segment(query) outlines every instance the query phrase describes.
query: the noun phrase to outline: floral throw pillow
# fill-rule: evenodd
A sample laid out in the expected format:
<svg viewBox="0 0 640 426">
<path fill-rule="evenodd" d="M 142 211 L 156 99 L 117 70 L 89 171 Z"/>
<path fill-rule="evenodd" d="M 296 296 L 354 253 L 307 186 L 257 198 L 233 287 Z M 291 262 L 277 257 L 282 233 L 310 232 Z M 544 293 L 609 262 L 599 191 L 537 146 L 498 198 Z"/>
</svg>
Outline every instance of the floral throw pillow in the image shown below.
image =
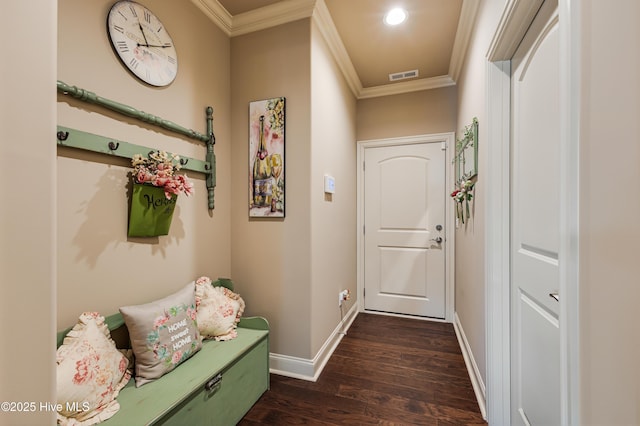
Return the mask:
<svg viewBox="0 0 640 426">
<path fill-rule="evenodd" d="M 159 378 L 173 369 L 196 353 L 202 347 L 202 341 L 196 322 L 196 310 L 194 296 L 194 283 L 192 282 L 181 290 L 160 300 L 141 305 L 121 307 L 120 311 L 123 316 L 128 329 L 135 360 L 135 382 L 137 387 Z"/>
<path fill-rule="evenodd" d="M 86 312 L 81 315 L 77 324 L 70 330 L 56 354 L 57 368 L 57 402 L 61 408 L 57 415 L 58 425 L 92 425 L 112 417 L 120 408 L 116 398 L 120 390 L 124 387 L 131 377 L 127 369 L 129 362 L 116 348 L 107 326 L 104 322 L 104 317 L 95 312 Z"/>
<path fill-rule="evenodd" d="M 237 337 L 237 325 L 244 311 L 245 303 L 240 296 L 227 288 L 222 286 L 212 287 L 210 278 L 206 277 L 200 277 L 196 282 L 196 294 L 197 320 L 200 333 L 205 338 L 219 340 L 229 340 Z"/>
</svg>

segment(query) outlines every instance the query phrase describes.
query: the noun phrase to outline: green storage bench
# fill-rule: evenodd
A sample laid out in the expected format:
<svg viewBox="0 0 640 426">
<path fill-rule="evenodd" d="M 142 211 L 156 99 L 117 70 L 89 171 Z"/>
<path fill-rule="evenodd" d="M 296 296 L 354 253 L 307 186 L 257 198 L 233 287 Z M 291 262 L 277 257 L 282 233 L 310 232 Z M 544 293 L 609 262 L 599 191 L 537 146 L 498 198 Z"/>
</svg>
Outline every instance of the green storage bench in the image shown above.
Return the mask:
<svg viewBox="0 0 640 426">
<path fill-rule="evenodd" d="M 269 326 L 266 320 L 260 317 L 245 317 L 239 321 L 236 338 L 225 341 L 205 340 L 201 349 L 190 358 L 160 378 L 136 389 L 133 377 L 119 393 L 117 400 L 121 408 L 113 417 L 101 423 L 107 426 L 118 425 L 128 426 L 149 425 L 209 425 L 224 426 L 235 425 L 269 387 Z M 123 317 L 120 313 L 104 318 L 119 349 L 129 348 L 129 336 Z M 69 330 L 58 333 L 57 342 L 59 348 Z"/>
</svg>

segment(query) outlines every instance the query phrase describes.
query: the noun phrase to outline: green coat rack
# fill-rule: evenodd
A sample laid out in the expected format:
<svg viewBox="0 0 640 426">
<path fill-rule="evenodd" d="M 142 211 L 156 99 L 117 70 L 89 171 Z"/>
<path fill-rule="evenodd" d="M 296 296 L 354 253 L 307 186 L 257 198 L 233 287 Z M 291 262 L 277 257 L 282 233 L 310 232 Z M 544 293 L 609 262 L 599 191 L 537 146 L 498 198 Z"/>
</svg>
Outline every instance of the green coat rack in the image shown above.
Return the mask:
<svg viewBox="0 0 640 426">
<path fill-rule="evenodd" d="M 58 80 L 57 85 L 58 92 L 71 96 L 85 102 L 97 105 L 141 121 L 205 143 L 207 149 L 205 161 L 181 156 L 180 162 L 183 169 L 204 173 L 206 177 L 206 186 L 208 193 L 208 209 L 214 209 L 214 189 L 216 185 L 216 160 L 214 151 L 215 139 L 213 131 L 213 110 L 211 106 L 206 107 L 206 134 L 202 134 L 172 122 L 121 103 L 101 97 L 92 92 L 70 85 Z M 155 149 L 118 140 L 58 125 L 56 137 L 58 145 L 76 148 L 130 159 L 136 154 L 155 151 Z"/>
</svg>

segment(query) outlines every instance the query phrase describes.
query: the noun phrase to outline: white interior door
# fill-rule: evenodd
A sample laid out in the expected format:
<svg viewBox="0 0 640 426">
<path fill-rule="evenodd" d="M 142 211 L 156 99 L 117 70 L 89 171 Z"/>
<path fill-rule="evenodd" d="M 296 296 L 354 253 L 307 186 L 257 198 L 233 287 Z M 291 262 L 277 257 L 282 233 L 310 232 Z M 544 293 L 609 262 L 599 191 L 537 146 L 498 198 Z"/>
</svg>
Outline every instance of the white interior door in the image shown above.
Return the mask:
<svg viewBox="0 0 640 426">
<path fill-rule="evenodd" d="M 445 318 L 445 296 L 446 292 L 445 271 L 445 179 L 446 151 L 444 142 L 432 143 L 420 143 L 366 148 L 364 154 L 364 309 L 369 310 L 439 318 Z"/>
<path fill-rule="evenodd" d="M 513 425 L 557 425 L 561 423 L 560 400 L 560 333 L 558 293 L 559 283 L 559 218 L 560 204 L 558 187 L 560 174 L 560 113 L 559 26 L 557 6 L 546 0 L 512 60 L 512 131 L 511 196 L 511 337 L 512 347 L 511 370 L 511 419 Z"/>
</svg>

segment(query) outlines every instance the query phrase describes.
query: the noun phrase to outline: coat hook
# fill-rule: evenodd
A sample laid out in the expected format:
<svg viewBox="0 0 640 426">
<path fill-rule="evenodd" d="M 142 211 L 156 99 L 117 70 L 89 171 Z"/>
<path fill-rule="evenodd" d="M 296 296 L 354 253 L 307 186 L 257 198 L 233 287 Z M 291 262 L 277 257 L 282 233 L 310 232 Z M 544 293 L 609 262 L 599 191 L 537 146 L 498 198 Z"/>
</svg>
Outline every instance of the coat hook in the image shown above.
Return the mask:
<svg viewBox="0 0 640 426">
<path fill-rule="evenodd" d="M 180 158 L 179 163 L 183 166 L 185 166 L 188 162 L 189 160 L 185 158 Z"/>
<path fill-rule="evenodd" d="M 70 132 L 66 132 L 60 131 L 58 132 L 57 133 L 57 139 L 60 141 L 64 141 L 68 139 L 69 133 Z"/>
<path fill-rule="evenodd" d="M 119 142 L 115 143 L 112 141 L 111 140 L 108 144 L 109 149 L 113 151 L 117 150 L 119 147 Z"/>
</svg>

